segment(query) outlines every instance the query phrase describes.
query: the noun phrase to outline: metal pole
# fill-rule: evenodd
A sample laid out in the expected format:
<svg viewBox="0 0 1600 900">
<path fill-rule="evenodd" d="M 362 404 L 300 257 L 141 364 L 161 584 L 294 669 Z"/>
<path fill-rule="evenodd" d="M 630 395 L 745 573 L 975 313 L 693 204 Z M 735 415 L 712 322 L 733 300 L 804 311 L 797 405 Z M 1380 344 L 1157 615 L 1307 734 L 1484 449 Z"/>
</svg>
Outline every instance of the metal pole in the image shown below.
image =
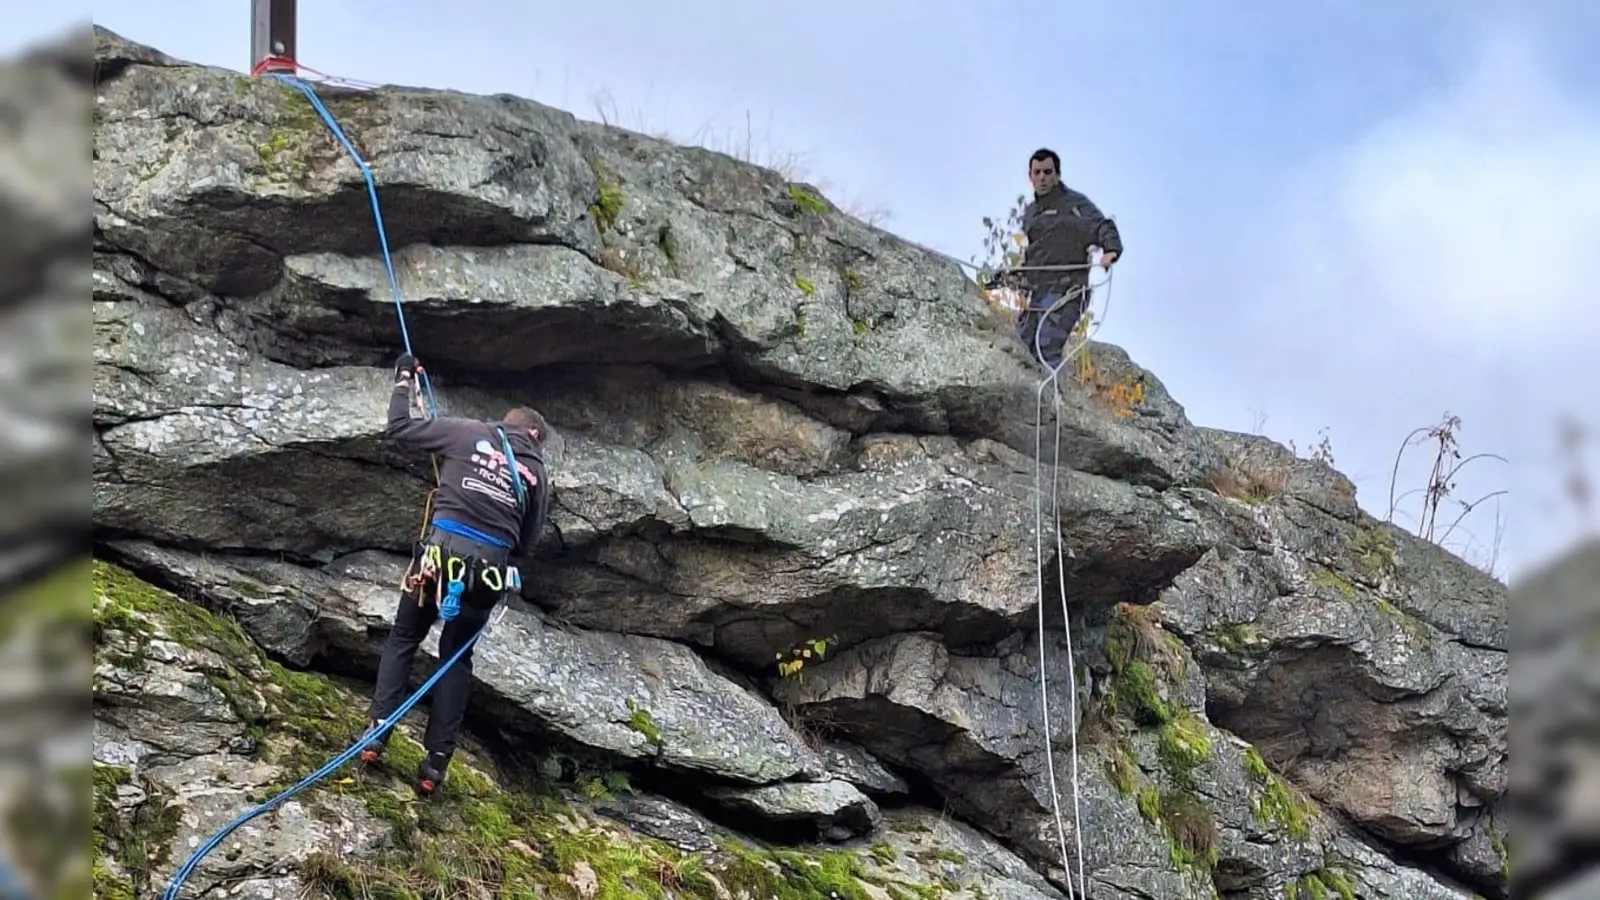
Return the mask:
<svg viewBox="0 0 1600 900">
<path fill-rule="evenodd" d="M 252 54 L 251 63 L 252 69 L 270 56 L 294 61 L 297 57 L 296 34 L 296 0 L 252 0 Z"/>
</svg>

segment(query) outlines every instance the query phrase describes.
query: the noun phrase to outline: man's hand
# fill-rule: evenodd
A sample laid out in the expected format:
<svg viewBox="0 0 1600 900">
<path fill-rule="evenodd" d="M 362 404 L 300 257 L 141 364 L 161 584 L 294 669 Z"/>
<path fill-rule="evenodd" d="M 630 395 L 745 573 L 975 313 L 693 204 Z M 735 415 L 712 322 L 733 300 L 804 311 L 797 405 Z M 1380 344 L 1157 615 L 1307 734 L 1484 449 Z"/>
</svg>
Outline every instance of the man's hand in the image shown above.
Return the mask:
<svg viewBox="0 0 1600 900">
<path fill-rule="evenodd" d="M 1108 251 L 1102 253 L 1100 259 L 1099 263 L 1102 268 L 1109 269 L 1118 258 L 1118 253 Z"/>
<path fill-rule="evenodd" d="M 410 353 L 404 353 L 396 360 L 395 369 L 396 387 L 405 386 L 410 386 L 416 376 L 423 368 Z"/>
</svg>

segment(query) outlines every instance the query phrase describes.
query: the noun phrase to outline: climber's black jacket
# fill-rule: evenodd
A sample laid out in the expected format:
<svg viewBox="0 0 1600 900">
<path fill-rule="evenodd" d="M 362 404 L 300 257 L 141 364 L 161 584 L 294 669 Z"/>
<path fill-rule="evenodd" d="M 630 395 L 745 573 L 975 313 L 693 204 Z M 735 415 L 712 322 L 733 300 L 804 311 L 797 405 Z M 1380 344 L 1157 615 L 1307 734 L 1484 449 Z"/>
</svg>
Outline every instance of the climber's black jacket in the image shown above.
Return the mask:
<svg viewBox="0 0 1600 900">
<path fill-rule="evenodd" d="M 506 547 L 511 557 L 522 557 L 532 550 L 545 526 L 549 513 L 550 490 L 541 447 L 525 429 L 472 419 L 455 417 L 415 418 L 411 416 L 413 383 L 400 379 L 394 387 L 388 410 L 387 434 L 405 444 L 439 456 L 439 487 L 433 506 L 434 520 L 447 519 L 481 533 Z M 517 495 L 501 445 L 502 430 L 510 444 L 528 501 L 525 513 L 519 512 Z"/>
<path fill-rule="evenodd" d="M 1123 247 L 1119 231 L 1114 221 L 1107 217 L 1083 194 L 1059 184 L 1051 192 L 1028 203 L 1023 212 L 1022 225 L 1027 241 L 1023 266 L 1084 266 L 1088 261 L 1089 246 L 1098 246 L 1104 251 L 1122 255 Z M 1051 293 L 1064 294 L 1071 288 L 1084 286 L 1088 281 L 1087 267 L 1067 270 L 1021 272 L 1023 279 L 1036 296 Z"/>
</svg>

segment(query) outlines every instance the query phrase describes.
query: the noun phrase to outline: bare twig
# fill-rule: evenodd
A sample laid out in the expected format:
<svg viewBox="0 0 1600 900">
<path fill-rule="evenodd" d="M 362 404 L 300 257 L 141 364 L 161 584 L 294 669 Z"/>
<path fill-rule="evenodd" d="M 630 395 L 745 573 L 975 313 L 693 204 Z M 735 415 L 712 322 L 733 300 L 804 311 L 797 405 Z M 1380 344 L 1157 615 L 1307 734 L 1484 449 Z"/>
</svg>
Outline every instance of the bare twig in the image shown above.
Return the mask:
<svg viewBox="0 0 1600 900">
<path fill-rule="evenodd" d="M 1496 530 L 1487 561 L 1481 565 L 1493 576 L 1504 534 L 1504 522 L 1499 510 L 1499 499 L 1507 494 L 1506 490 L 1492 491 L 1470 502 L 1456 501 L 1461 510 L 1439 534 L 1439 508 L 1453 496 L 1459 475 L 1471 464 L 1487 460 L 1507 463 L 1505 457 L 1492 453 L 1477 453 L 1465 456 L 1460 452 L 1458 434 L 1462 424 L 1459 416 L 1446 412 L 1435 425 L 1412 429 L 1401 443 L 1392 466 L 1387 521 L 1393 523 L 1397 515 L 1411 519 L 1416 536 L 1443 547 L 1467 518 L 1483 504 L 1492 499 L 1496 501 Z M 1427 442 L 1434 443 L 1433 459 L 1424 485 L 1404 492 L 1397 492 L 1401 466 L 1408 450 Z M 1420 513 L 1414 517 L 1401 509 L 1402 502 L 1418 493 L 1422 496 Z M 1480 543 L 1468 532 L 1466 551 Z"/>
<path fill-rule="evenodd" d="M 1461 511 L 1446 529 L 1439 539 L 1441 544 L 1448 539 L 1450 535 L 1463 519 L 1472 512 L 1479 505 L 1488 500 L 1505 495 L 1509 492 L 1503 489 L 1486 494 L 1472 502 L 1460 502 Z"/>
</svg>

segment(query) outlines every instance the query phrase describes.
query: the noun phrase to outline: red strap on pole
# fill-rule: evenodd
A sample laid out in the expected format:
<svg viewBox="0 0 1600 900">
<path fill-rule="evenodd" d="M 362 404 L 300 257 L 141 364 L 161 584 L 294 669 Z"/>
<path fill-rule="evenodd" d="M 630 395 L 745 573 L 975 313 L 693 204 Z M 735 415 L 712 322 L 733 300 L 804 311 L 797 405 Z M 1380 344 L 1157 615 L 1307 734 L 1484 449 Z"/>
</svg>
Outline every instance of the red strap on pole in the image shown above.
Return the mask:
<svg viewBox="0 0 1600 900">
<path fill-rule="evenodd" d="M 251 73 L 253 77 L 259 77 L 270 72 L 286 72 L 290 74 L 296 74 L 300 68 L 294 60 L 284 56 L 268 55 L 255 64 Z"/>
</svg>

